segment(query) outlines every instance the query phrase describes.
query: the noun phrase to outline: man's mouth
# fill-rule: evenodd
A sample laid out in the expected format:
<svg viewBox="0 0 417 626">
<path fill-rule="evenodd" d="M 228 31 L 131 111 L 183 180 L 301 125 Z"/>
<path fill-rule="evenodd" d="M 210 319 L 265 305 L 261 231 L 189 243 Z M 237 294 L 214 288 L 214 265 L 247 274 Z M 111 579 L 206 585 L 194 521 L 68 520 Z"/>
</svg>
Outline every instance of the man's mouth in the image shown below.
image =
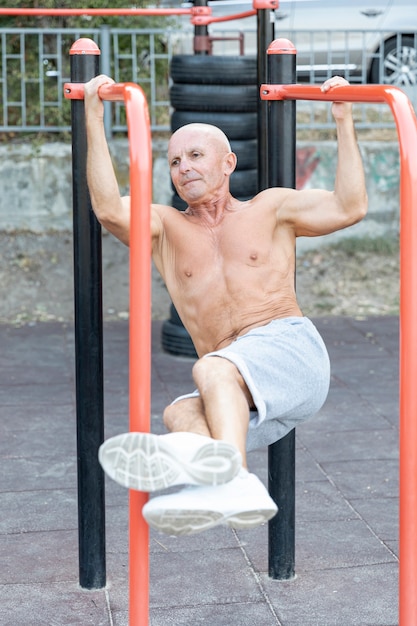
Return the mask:
<svg viewBox="0 0 417 626">
<path fill-rule="evenodd" d="M 195 182 L 199 180 L 198 178 L 195 178 L 191 179 L 185 179 L 181 182 L 181 186 L 185 186 L 189 184 L 190 183 Z"/>
</svg>

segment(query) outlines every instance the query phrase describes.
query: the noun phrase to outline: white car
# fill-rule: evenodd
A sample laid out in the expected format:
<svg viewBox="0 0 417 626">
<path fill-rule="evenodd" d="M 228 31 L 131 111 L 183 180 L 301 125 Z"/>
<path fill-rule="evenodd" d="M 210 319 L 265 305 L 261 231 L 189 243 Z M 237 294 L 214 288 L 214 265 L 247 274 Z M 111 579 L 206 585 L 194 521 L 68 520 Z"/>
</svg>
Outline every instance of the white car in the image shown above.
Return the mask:
<svg viewBox="0 0 417 626">
<path fill-rule="evenodd" d="M 417 84 L 417 0 L 279 0 L 279 8 L 273 12 L 275 27 L 275 38 L 282 37 L 290 39 L 297 48 L 297 80 L 305 79 L 311 82 L 318 82 L 334 74 L 342 74 L 352 82 L 387 83 L 405 87 Z M 255 53 L 253 33 L 256 29 L 256 16 L 209 25 L 209 33 L 214 35 L 221 30 L 237 30 L 244 33 L 249 44 L 245 49 L 246 55 Z M 242 13 L 252 9 L 252 1 L 230 0 L 213 0 L 208 2 L 215 17 Z M 181 6 L 192 6 L 188 3 Z"/>
</svg>

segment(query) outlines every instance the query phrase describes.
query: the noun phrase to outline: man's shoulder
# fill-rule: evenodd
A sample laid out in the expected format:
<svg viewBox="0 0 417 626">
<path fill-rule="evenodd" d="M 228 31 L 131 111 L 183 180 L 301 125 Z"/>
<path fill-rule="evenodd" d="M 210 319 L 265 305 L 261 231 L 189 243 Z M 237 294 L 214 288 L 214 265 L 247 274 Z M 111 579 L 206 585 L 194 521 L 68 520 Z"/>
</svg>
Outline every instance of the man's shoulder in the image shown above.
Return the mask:
<svg viewBox="0 0 417 626">
<path fill-rule="evenodd" d="M 152 211 L 159 215 L 161 219 L 171 219 L 169 220 L 183 219 L 184 212 L 169 205 L 159 204 L 152 204 Z"/>
<path fill-rule="evenodd" d="M 267 212 L 270 211 L 277 212 L 284 203 L 289 194 L 295 193 L 295 190 L 282 187 L 272 187 L 259 192 L 250 202 L 250 206 L 256 209 L 256 211 L 263 211 Z"/>
<path fill-rule="evenodd" d="M 153 219 L 159 221 L 161 228 L 165 231 L 171 229 L 175 229 L 177 224 L 181 228 L 183 228 L 185 223 L 188 222 L 187 217 L 188 217 L 185 211 L 180 210 L 168 205 L 158 204 L 153 204 L 152 207 Z"/>
</svg>

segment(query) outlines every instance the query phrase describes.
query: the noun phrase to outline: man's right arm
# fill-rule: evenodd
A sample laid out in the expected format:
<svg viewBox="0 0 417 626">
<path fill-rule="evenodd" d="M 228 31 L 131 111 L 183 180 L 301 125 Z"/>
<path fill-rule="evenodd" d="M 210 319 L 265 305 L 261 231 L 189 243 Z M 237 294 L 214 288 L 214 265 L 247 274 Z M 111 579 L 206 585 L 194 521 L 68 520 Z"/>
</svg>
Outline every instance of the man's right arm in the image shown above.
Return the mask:
<svg viewBox="0 0 417 626">
<path fill-rule="evenodd" d="M 87 180 L 93 209 L 98 220 L 105 228 L 124 243 L 129 246 L 130 224 L 130 197 L 120 197 L 119 188 L 108 147 L 103 124 L 104 109 L 102 100 L 98 97 L 98 90 L 101 85 L 115 82 L 107 76 L 98 76 L 85 84 L 85 104 L 87 143 Z"/>
</svg>

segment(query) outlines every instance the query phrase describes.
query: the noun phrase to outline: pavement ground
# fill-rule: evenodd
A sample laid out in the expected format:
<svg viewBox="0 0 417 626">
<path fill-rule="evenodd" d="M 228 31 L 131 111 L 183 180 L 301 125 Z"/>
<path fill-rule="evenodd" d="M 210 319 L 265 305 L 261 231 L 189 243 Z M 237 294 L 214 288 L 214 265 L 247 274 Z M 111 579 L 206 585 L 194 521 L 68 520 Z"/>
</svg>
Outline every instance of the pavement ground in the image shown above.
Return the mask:
<svg viewBox="0 0 417 626">
<path fill-rule="evenodd" d="M 150 625 L 155 626 L 354 626 L 396 626 L 398 617 L 398 317 L 353 318 L 336 317 L 315 319 L 328 347 L 332 364 L 331 390 L 325 406 L 314 419 L 297 428 L 296 576 L 293 581 L 273 581 L 268 576 L 267 526 L 244 532 L 221 527 L 199 535 L 175 538 L 150 532 Z M 74 332 L 70 324 L 52 322 L 21 326 L 0 325 L 0 622 L 3 626 L 68 625 L 123 626 L 128 624 L 128 520 L 127 491 L 110 481 L 106 481 L 107 586 L 91 592 L 80 588 L 78 579 L 77 480 L 74 374 Z M 106 438 L 128 429 L 128 322 L 109 322 L 104 325 L 105 393 L 105 418 Z M 152 360 L 152 430 L 163 433 L 162 410 L 174 397 L 192 390 L 191 372 L 192 360 L 163 353 L 160 345 L 161 321 L 154 321 Z M 259 450 L 249 454 L 250 469 L 267 481 L 267 450 Z"/>
</svg>

